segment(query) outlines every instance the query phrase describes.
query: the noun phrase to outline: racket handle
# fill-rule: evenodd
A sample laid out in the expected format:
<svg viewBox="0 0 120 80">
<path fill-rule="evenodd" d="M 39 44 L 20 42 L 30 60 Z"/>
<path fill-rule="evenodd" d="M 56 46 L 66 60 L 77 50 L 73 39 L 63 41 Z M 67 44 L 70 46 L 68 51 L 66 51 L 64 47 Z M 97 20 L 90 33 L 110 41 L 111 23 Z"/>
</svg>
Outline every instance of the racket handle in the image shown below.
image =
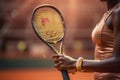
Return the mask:
<svg viewBox="0 0 120 80">
<path fill-rule="evenodd" d="M 67 70 L 62 70 L 61 73 L 62 71 L 63 80 L 70 80 Z"/>
</svg>

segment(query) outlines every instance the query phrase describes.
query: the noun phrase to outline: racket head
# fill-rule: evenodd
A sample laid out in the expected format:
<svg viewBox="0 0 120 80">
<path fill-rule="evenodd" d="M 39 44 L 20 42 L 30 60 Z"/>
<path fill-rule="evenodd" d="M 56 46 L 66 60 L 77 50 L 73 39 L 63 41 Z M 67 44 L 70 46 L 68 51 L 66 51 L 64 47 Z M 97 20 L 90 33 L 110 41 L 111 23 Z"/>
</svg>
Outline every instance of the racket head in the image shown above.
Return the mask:
<svg viewBox="0 0 120 80">
<path fill-rule="evenodd" d="M 57 43 L 63 40 L 65 33 L 65 27 L 64 20 L 59 10 L 53 6 L 49 4 L 45 4 L 40 6 L 39 6 L 35 8 L 32 14 L 32 21 L 31 19 L 32 26 L 37 36 L 43 41 L 48 43 L 53 44 Z"/>
</svg>

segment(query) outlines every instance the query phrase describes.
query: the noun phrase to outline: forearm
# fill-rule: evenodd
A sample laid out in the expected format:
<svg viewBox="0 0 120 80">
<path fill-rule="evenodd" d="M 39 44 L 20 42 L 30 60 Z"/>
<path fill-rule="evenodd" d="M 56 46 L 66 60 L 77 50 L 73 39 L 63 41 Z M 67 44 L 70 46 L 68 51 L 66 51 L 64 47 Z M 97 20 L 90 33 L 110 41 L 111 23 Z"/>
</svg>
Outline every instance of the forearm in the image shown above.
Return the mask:
<svg viewBox="0 0 120 80">
<path fill-rule="evenodd" d="M 83 62 L 82 69 L 88 72 L 117 72 L 115 73 L 120 72 L 120 58 L 114 57 L 108 59 L 97 61 L 99 60 L 84 60 Z"/>
</svg>

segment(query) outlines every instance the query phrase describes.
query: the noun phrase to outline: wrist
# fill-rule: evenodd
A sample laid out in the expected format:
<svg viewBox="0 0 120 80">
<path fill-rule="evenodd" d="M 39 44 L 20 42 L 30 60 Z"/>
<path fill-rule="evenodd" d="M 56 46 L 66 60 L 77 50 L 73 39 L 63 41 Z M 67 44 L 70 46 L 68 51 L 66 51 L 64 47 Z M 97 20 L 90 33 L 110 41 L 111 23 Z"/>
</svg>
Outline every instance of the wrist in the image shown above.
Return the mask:
<svg viewBox="0 0 120 80">
<path fill-rule="evenodd" d="M 82 71 L 82 66 L 84 58 L 83 57 L 79 57 L 76 62 L 76 70 L 78 71 Z"/>
</svg>

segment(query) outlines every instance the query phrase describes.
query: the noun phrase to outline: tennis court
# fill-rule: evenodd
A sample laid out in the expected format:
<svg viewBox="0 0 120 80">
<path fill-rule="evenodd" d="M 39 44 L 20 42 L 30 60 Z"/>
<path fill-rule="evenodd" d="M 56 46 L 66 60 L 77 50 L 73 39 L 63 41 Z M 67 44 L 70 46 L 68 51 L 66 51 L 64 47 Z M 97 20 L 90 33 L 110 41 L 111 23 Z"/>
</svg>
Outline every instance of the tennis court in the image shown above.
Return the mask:
<svg viewBox="0 0 120 80">
<path fill-rule="evenodd" d="M 55 69 L 22 69 L 16 70 L 18 69 L 14 70 L 16 69 L 12 70 L 1 70 L 0 73 L 0 80 L 62 80 L 62 76 L 61 76 L 60 72 Z M 70 76 L 71 80 L 94 80 L 93 77 L 93 73 L 77 73 L 73 75 L 71 73 Z"/>
</svg>

